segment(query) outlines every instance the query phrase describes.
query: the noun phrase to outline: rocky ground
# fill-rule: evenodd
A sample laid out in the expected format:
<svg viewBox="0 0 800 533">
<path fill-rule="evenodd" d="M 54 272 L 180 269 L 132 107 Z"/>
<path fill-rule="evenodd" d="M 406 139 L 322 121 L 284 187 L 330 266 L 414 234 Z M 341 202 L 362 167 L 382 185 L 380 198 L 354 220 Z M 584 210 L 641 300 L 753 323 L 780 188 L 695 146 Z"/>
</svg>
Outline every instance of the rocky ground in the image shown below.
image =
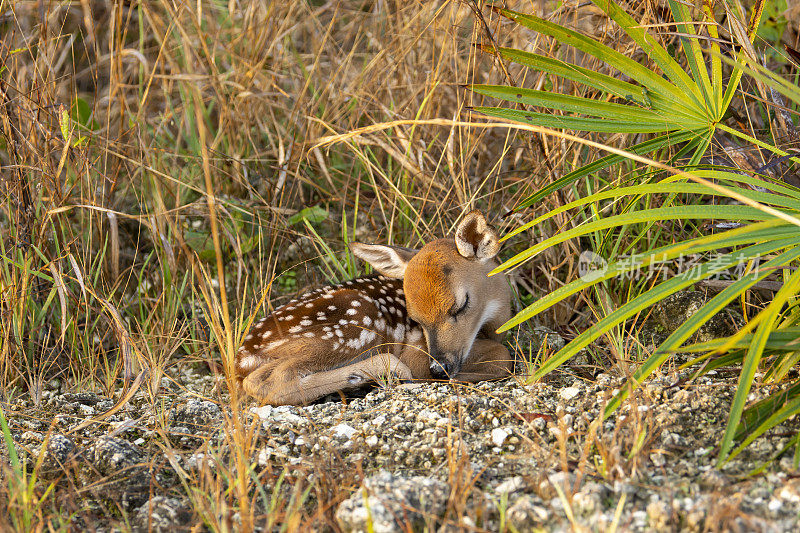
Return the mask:
<svg viewBox="0 0 800 533">
<path fill-rule="evenodd" d="M 254 499 L 260 530 L 276 529 L 293 515 L 310 517 L 296 527 L 348 531 L 386 531 L 427 531 L 516 530 L 659 531 L 688 530 L 790 531 L 799 528 L 800 482 L 789 457 L 776 460 L 762 475 L 743 477 L 783 448 L 797 427 L 784 427 L 765 436 L 719 471 L 712 467 L 736 382 L 717 373 L 685 386 L 675 386 L 685 374 L 664 374 L 647 383 L 618 415 L 601 422 L 600 412 L 621 381 L 602 373 L 589 382 L 565 372 L 545 383 L 526 385 L 519 379 L 462 388 L 444 383 L 374 390 L 364 397 L 300 407 L 248 407 L 243 410 L 245 426 L 254 429 L 243 449 L 258 493 Z M 230 410 L 219 379 L 190 367 L 164 379 L 155 402 L 142 390 L 118 413 L 74 432 L 73 428 L 111 407 L 115 402 L 93 393 L 69 394 L 47 389 L 40 409 L 21 399 L 4 406 L 18 452 L 32 465 L 39 458 L 38 476 L 42 483 L 56 482 L 56 502 L 73 529 L 178 531 L 219 520 L 227 508 L 226 483 L 233 474 Z M 232 512 L 227 519 L 234 527 L 240 516 Z"/>
</svg>

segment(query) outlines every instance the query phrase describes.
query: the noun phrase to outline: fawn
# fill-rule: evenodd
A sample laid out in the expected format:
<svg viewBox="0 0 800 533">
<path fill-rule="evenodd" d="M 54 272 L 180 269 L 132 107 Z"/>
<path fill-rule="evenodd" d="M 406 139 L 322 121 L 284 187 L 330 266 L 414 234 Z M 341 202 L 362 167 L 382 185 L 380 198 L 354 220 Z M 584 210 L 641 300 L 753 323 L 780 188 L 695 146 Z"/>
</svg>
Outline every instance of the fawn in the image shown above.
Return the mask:
<svg viewBox="0 0 800 533">
<path fill-rule="evenodd" d="M 454 238 L 434 240 L 418 250 L 401 247 L 353 243 L 350 247 L 354 255 L 370 263 L 379 274 L 320 288 L 284 305 L 254 324 L 237 353 L 236 372 L 244 391 L 261 402 L 275 405 L 308 403 L 333 392 L 359 387 L 367 382 L 395 378 L 406 380 L 452 379 L 471 382 L 508 376 L 513 371 L 513 363 L 495 330 L 510 318 L 510 291 L 504 276 L 488 277 L 500 247 L 496 233 L 478 210 L 468 213 L 458 226 Z"/>
</svg>

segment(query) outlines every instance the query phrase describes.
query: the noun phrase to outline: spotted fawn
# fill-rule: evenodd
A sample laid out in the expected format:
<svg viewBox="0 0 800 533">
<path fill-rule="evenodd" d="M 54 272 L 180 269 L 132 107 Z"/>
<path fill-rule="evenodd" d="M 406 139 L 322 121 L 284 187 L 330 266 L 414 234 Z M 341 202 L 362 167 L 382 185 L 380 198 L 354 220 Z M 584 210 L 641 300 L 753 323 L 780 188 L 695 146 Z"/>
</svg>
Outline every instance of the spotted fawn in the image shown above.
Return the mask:
<svg viewBox="0 0 800 533">
<path fill-rule="evenodd" d="M 353 243 L 350 247 L 354 255 L 370 263 L 378 274 L 320 288 L 289 302 L 254 324 L 237 353 L 236 370 L 243 389 L 260 402 L 274 405 L 307 403 L 331 393 L 361 386 L 371 381 L 448 379 L 471 382 L 509 376 L 514 366 L 496 329 L 510 318 L 510 290 L 503 276 L 486 276 L 497 264 L 495 259 L 500 247 L 497 235 L 479 211 L 472 211 L 459 223 L 454 238 L 435 239 L 419 250 L 392 246 Z"/>
</svg>

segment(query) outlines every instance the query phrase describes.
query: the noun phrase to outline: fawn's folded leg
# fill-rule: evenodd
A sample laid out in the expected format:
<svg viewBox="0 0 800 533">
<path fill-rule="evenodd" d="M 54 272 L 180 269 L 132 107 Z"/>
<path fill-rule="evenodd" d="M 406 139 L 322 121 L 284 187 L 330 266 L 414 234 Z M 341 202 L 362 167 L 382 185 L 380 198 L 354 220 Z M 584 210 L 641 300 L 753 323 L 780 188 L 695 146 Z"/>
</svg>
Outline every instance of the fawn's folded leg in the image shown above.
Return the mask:
<svg viewBox="0 0 800 533">
<path fill-rule="evenodd" d="M 369 382 L 395 377 L 402 380 L 412 379 L 411 370 L 396 357 L 390 354 L 379 354 L 358 362 L 331 370 L 302 375 L 302 370 L 291 362 L 274 366 L 266 365 L 251 372 L 242 382 L 245 391 L 263 403 L 274 405 L 300 405 L 309 403 L 328 394 L 357 387 Z"/>
</svg>

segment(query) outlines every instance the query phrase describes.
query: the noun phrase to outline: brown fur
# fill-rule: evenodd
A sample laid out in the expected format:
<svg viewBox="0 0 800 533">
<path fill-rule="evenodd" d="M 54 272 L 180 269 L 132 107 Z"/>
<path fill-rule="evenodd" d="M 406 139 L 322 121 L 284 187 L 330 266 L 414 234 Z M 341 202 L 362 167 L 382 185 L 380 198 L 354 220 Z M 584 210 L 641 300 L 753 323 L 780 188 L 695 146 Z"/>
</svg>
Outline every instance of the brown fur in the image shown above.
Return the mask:
<svg viewBox="0 0 800 533">
<path fill-rule="evenodd" d="M 465 381 L 476 381 L 508 376 L 513 368 L 508 352 L 495 330 L 510 317 L 509 292 L 505 280 L 499 276 L 490 278 L 486 275 L 496 264 L 493 259 L 499 248 L 497 235 L 478 211 L 467 214 L 457 229 L 455 238 L 434 240 L 419 251 L 387 246 L 354 244 L 352 252 L 371 263 L 383 275 L 368 277 L 318 289 L 275 310 L 273 314 L 255 324 L 237 353 L 236 368 L 244 390 L 262 402 L 273 404 L 303 404 L 330 393 L 364 384 L 369 381 L 390 379 L 394 376 L 404 380 L 430 380 L 434 374 Z"/>
</svg>

